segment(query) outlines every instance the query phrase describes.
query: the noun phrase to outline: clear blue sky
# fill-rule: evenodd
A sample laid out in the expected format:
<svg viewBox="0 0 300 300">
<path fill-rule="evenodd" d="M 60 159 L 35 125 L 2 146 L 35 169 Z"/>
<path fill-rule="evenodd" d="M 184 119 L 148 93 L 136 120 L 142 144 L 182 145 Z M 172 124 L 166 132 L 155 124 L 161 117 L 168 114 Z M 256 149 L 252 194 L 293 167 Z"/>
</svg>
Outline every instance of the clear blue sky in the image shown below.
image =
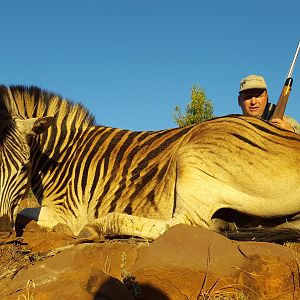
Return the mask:
<svg viewBox="0 0 300 300">
<path fill-rule="evenodd" d="M 191 87 L 196 84 L 205 89 L 208 98 L 213 101 L 215 112 L 218 116 L 240 112 L 236 101 L 240 79 L 249 74 L 259 74 L 265 76 L 268 85 L 271 102 L 277 102 L 300 36 L 300 0 L 284 1 L 280 0 L 222 1 L 134 0 L 103 1 L 99 0 L 54 0 L 48 1 L 36 0 L 18 1 L 17 0 L 1 1 L 0 31 L 1 35 L 0 55 L 1 61 L 0 82 L 7 85 L 14 84 L 35 85 L 84 104 L 94 115 L 98 124 L 135 130 L 154 130 L 175 127 L 172 115 L 176 104 L 184 108 L 190 99 Z M 286 112 L 300 121 L 300 56 L 294 70 L 294 84 Z"/>
</svg>

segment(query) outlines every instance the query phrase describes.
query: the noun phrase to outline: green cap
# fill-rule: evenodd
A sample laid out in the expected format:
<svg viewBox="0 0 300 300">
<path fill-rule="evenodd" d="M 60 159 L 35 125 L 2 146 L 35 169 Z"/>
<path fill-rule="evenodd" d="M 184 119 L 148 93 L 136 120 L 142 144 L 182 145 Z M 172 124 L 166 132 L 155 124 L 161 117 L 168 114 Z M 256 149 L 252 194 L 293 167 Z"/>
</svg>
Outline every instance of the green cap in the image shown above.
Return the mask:
<svg viewBox="0 0 300 300">
<path fill-rule="evenodd" d="M 238 92 L 241 92 L 245 90 L 254 89 L 267 89 L 267 86 L 265 80 L 262 76 L 253 75 L 249 75 L 241 80 L 240 85 L 240 91 Z"/>
</svg>

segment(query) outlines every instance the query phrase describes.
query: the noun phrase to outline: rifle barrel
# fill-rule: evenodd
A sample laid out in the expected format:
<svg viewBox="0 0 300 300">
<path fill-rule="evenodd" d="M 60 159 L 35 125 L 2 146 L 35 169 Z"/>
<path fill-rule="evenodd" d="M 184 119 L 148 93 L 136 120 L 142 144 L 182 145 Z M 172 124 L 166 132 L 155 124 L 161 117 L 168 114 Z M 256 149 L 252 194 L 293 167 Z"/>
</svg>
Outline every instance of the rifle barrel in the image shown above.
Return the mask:
<svg viewBox="0 0 300 300">
<path fill-rule="evenodd" d="M 298 44 L 293 60 L 289 70 L 288 74 L 286 78 L 292 78 L 292 75 L 294 68 L 295 63 L 300 49 L 300 42 L 299 40 Z"/>
<path fill-rule="evenodd" d="M 286 78 L 285 83 L 281 92 L 279 99 L 272 116 L 271 119 L 283 119 L 284 114 L 285 110 L 288 100 L 291 90 L 293 82 L 292 75 L 294 68 L 295 63 L 299 52 L 300 46 L 300 42 L 299 40 L 298 44 L 293 60 Z"/>
</svg>

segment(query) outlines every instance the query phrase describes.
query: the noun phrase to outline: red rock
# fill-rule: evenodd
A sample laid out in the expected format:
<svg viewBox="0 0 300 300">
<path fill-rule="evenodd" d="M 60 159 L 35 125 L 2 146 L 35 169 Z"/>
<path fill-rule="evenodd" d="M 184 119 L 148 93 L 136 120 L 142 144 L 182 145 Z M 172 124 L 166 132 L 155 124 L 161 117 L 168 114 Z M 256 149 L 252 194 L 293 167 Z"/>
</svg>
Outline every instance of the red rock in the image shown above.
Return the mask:
<svg viewBox="0 0 300 300">
<path fill-rule="evenodd" d="M 26 286 L 27 282 L 32 282 L 36 285 L 33 294 L 34 299 L 134 299 L 122 282 L 124 275 L 128 279 L 126 283 L 131 292 L 140 293 L 145 300 L 168 300 L 195 299 L 199 296 L 206 296 L 218 293 L 226 296 L 244 293 L 244 297 L 232 299 L 300 299 L 299 282 L 299 266 L 300 256 L 299 252 L 289 248 L 275 244 L 254 242 L 236 242 L 211 231 L 186 225 L 176 225 L 152 243 L 142 242 L 135 239 L 107 241 L 100 243 L 72 245 L 65 230 L 47 231 L 33 223 L 25 229 L 24 237 L 33 252 L 24 255 L 24 259 L 20 259 L 20 250 L 14 251 L 20 246 L 14 245 L 4 245 L 12 251 L 0 252 L 15 264 L 19 264 L 19 269 L 15 271 L 13 278 L 3 277 L 0 281 L 0 299 L 16 299 L 22 294 L 27 295 Z"/>
<path fill-rule="evenodd" d="M 292 297 L 299 295 L 299 278 L 297 261 L 300 261 L 300 255 L 295 251 L 276 244 L 251 242 L 238 242 L 232 241 L 212 231 L 185 225 L 177 225 L 169 230 L 148 247 L 140 249 L 138 259 L 129 271 L 136 276 L 136 280 L 140 284 L 145 295 L 145 299 L 154 299 L 148 287 L 150 286 L 161 293 L 161 297 L 156 299 L 196 299 L 198 295 L 206 293 L 214 286 L 210 293 L 214 293 L 223 289 L 228 292 L 236 288 L 239 292 L 244 293 L 251 299 L 296 299 Z"/>
</svg>

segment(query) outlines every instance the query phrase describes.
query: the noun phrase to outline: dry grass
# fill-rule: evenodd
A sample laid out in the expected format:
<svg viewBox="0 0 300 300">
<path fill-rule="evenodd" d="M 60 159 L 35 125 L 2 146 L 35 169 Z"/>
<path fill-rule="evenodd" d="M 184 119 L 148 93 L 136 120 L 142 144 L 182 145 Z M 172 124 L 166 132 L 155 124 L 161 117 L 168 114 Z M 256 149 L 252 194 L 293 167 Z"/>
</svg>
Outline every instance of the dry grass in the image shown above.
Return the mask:
<svg viewBox="0 0 300 300">
<path fill-rule="evenodd" d="M 126 257 L 126 255 L 123 251 L 121 262 L 121 274 L 123 281 L 124 284 L 127 288 L 130 293 L 133 297 L 134 299 L 138 300 L 143 299 L 143 297 L 140 285 L 138 283 L 135 279 L 137 279 L 129 272 L 128 272 L 126 264 L 127 264 Z"/>
<path fill-rule="evenodd" d="M 26 295 L 22 294 L 19 296 L 18 296 L 17 300 L 34 300 L 33 293 L 34 295 L 35 287 L 36 287 L 34 282 L 33 280 L 29 280 L 27 281 L 26 290 Z"/>
<path fill-rule="evenodd" d="M 221 276 L 215 280 L 215 281 L 210 288 L 207 288 L 208 274 L 209 267 L 211 258 L 211 249 L 209 244 L 207 259 L 205 276 L 201 286 L 200 291 L 197 297 L 197 300 L 247 300 L 249 299 L 248 295 L 244 292 L 244 290 L 248 290 L 255 294 L 257 293 L 248 287 L 244 286 L 243 286 L 239 284 L 233 284 L 222 286 L 221 288 L 217 289 L 216 287 L 221 278 Z"/>
<path fill-rule="evenodd" d="M 233 287 L 233 286 L 229 286 L 227 287 L 223 287 L 222 289 L 214 291 L 206 292 L 202 292 L 198 295 L 197 300 L 248 300 L 249 298 L 244 292 L 239 289 Z"/>
</svg>

